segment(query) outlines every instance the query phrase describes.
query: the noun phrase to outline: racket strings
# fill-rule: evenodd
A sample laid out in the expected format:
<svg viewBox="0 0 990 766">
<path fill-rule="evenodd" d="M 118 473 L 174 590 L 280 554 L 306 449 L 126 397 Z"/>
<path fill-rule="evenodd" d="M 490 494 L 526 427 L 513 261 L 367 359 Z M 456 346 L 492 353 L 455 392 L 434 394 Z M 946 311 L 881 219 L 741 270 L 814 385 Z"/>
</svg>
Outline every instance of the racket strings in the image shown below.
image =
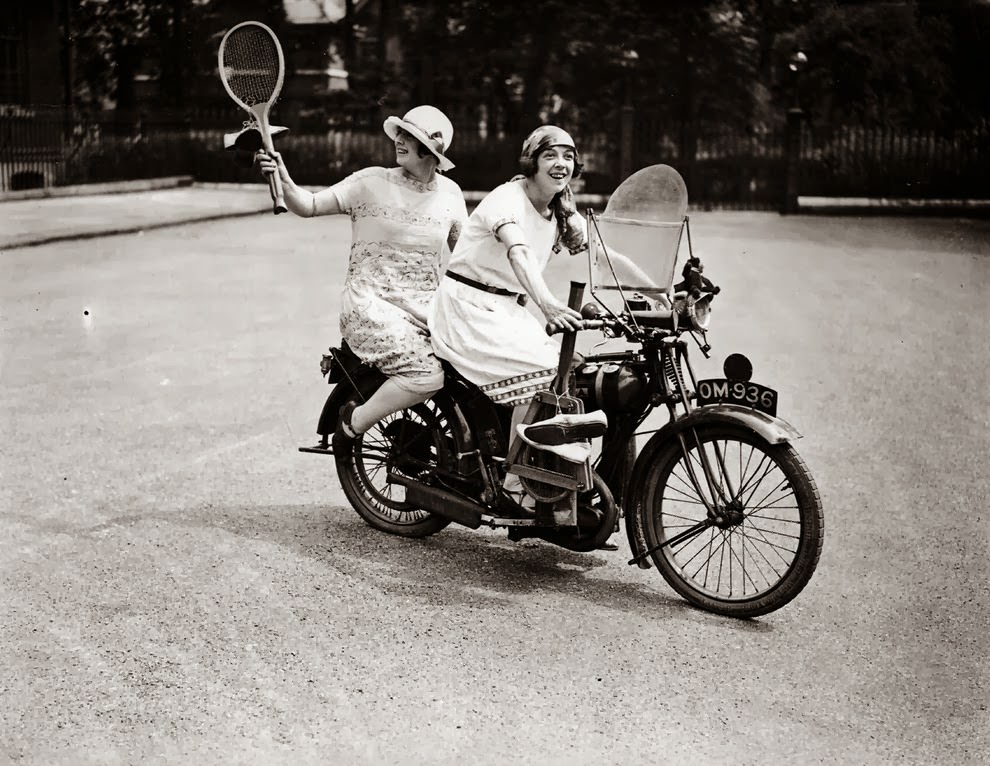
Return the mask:
<svg viewBox="0 0 990 766">
<path fill-rule="evenodd" d="M 258 27 L 246 26 L 233 31 L 226 40 L 223 53 L 223 63 L 221 72 L 232 93 L 249 107 L 270 101 L 275 94 L 278 85 L 280 65 L 277 44 L 265 30 Z"/>
</svg>

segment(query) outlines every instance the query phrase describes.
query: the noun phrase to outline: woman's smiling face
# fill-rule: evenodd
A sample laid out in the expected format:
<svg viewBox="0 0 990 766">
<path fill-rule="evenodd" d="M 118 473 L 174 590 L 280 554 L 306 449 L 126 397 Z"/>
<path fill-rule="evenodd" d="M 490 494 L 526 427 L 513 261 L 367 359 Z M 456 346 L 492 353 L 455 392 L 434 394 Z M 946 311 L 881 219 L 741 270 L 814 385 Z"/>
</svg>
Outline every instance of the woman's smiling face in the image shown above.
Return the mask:
<svg viewBox="0 0 990 766">
<path fill-rule="evenodd" d="M 396 156 L 396 163 L 400 166 L 411 172 L 419 170 L 428 169 L 435 161 L 432 155 L 424 150 L 420 155 L 421 143 L 405 130 L 399 129 L 394 140 Z"/>
<path fill-rule="evenodd" d="M 576 152 L 572 147 L 564 145 L 556 145 L 542 149 L 536 159 L 536 171 L 533 179 L 541 186 L 556 193 L 564 189 L 571 179 L 575 168 Z"/>
</svg>

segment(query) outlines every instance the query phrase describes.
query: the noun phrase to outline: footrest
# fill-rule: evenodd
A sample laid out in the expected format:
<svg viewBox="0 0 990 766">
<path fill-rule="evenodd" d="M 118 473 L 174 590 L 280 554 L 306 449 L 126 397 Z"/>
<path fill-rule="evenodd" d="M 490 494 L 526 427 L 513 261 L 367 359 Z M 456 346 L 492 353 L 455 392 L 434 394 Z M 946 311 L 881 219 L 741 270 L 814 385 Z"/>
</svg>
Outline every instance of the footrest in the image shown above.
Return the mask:
<svg viewBox="0 0 990 766">
<path fill-rule="evenodd" d="M 297 448 L 299 452 L 329 455 L 333 455 L 332 447 L 328 444 L 319 443 L 312 446 L 301 446 Z"/>
</svg>

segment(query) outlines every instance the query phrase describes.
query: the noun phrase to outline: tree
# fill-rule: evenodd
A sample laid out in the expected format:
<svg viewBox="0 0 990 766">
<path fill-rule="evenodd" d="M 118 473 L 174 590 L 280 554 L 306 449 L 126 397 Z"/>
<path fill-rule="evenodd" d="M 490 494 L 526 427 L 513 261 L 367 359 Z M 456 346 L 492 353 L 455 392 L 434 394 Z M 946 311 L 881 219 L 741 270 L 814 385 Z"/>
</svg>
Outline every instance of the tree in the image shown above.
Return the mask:
<svg viewBox="0 0 990 766">
<path fill-rule="evenodd" d="M 99 105 L 114 103 L 120 108 L 132 107 L 134 103 L 134 77 L 143 58 L 143 49 L 150 33 L 150 15 L 146 2 L 109 2 L 105 0 L 79 0 L 73 19 L 81 98 L 82 104 Z"/>
<path fill-rule="evenodd" d="M 75 0 L 71 36 L 74 42 L 77 65 L 77 90 L 82 104 L 103 106 L 112 105 L 124 112 L 135 107 L 135 77 L 145 68 L 156 74 L 162 105 L 180 106 L 188 103 L 188 87 L 205 68 L 210 72 L 215 66 L 216 36 L 233 22 L 249 18 L 265 21 L 277 29 L 286 17 L 280 0 L 153 0 Z"/>
<path fill-rule="evenodd" d="M 940 125 L 954 108 L 947 62 L 952 47 L 950 29 L 939 15 L 922 15 L 917 1 L 854 3 L 831 0 L 817 6 L 812 16 L 790 35 L 796 44 L 800 43 L 808 55 L 809 65 L 802 82 L 803 102 L 814 118 L 827 121 L 858 121 L 881 124 L 929 127 Z"/>
<path fill-rule="evenodd" d="M 990 3 L 985 0 L 919 0 L 919 15 L 922 20 L 933 19 L 944 25 L 949 41 L 943 49 L 943 61 L 948 82 L 942 126 L 947 128 L 985 123 L 990 117 L 990 78 L 986 77 L 990 69 Z"/>
<path fill-rule="evenodd" d="M 985 121 L 990 102 L 990 1 L 978 0 L 620 0 L 605 5 L 601 0 L 381 0 L 370 4 L 344 0 L 345 18 L 341 35 L 351 88 L 347 103 L 393 112 L 416 103 L 429 102 L 444 106 L 462 124 L 485 122 L 490 133 L 517 138 L 540 121 L 556 120 L 576 131 L 613 129 L 624 103 L 635 107 L 639 123 L 647 119 L 689 126 L 684 142 L 707 127 L 755 125 L 779 119 L 793 99 L 793 78 L 788 78 L 787 58 L 796 47 L 805 50 L 810 61 L 801 81 L 801 100 L 815 119 L 939 126 Z M 157 74 L 162 104 L 187 104 L 189 83 L 213 73 L 217 37 L 231 24 L 249 17 L 267 22 L 279 32 L 285 16 L 282 0 L 71 0 L 80 100 L 126 109 L 134 104 L 134 76 L 142 71 Z M 354 39 L 358 15 L 372 16 L 362 31 L 375 45 Z"/>
</svg>

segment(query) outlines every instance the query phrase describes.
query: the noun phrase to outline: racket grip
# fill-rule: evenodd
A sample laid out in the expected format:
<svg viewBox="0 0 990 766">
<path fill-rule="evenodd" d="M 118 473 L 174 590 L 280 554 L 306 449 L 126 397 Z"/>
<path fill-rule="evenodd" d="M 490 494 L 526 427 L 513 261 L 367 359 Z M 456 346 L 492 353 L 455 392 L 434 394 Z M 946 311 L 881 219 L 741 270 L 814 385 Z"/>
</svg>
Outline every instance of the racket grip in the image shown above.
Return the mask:
<svg viewBox="0 0 990 766">
<path fill-rule="evenodd" d="M 271 196 L 273 203 L 273 214 L 276 215 L 287 212 L 287 207 L 284 200 L 281 180 L 277 169 L 269 177 L 269 184 Z"/>
</svg>

